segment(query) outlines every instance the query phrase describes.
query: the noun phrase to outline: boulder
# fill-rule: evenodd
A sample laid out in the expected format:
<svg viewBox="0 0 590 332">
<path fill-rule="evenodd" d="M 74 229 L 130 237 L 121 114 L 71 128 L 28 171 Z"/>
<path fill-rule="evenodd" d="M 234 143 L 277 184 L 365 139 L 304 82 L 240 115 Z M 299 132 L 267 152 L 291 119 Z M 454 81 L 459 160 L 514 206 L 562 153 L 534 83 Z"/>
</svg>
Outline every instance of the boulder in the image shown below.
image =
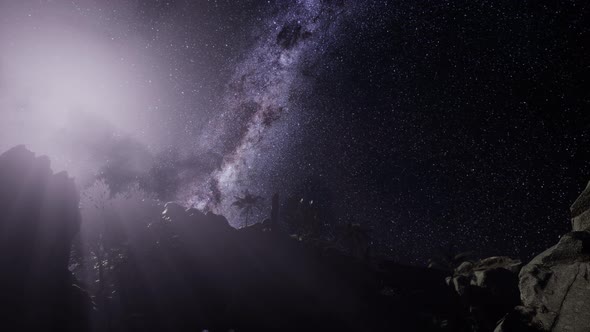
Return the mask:
<svg viewBox="0 0 590 332">
<path fill-rule="evenodd" d="M 453 275 L 448 282 L 453 284 L 454 290 L 460 295 L 464 295 L 466 288 L 471 286 L 476 287 L 499 291 L 500 289 L 505 288 L 504 281 L 499 278 L 500 275 L 512 276 L 516 276 L 520 270 L 521 262 L 522 261 L 503 256 L 496 256 L 483 259 L 477 262 L 464 262 L 456 268 Z"/>
<path fill-rule="evenodd" d="M 582 231 L 576 231 L 564 235 L 557 244 L 536 257 L 520 271 L 519 287 L 521 292 L 521 299 L 524 306 L 535 313 L 531 320 L 531 324 L 538 326 L 544 331 L 572 331 L 577 332 L 590 331 L 590 233 Z"/>
<path fill-rule="evenodd" d="M 522 326 L 527 326 L 540 331 L 570 331 L 577 332 L 590 331 L 590 183 L 571 207 L 572 227 L 573 231 L 563 236 L 557 244 L 537 256 L 529 263 L 523 267 L 519 275 L 519 287 L 523 306 L 507 315 L 496 331 L 518 331 L 523 330 Z M 520 328 L 509 327 L 520 321 Z"/>
<path fill-rule="evenodd" d="M 477 262 L 464 262 L 456 268 L 452 277 L 447 281 L 459 295 L 474 323 L 474 329 L 486 331 L 494 328 L 498 320 L 502 318 L 506 313 L 519 303 L 518 280 L 518 273 L 521 265 L 521 261 L 503 256 L 496 256 L 483 259 Z"/>
</svg>

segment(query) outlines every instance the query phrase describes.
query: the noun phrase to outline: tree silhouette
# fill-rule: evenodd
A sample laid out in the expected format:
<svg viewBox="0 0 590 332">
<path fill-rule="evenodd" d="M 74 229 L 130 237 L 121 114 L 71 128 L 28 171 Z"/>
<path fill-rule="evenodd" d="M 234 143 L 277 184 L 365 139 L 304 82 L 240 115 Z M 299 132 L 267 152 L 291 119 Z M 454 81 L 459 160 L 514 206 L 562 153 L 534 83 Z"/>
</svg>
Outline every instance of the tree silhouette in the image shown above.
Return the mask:
<svg viewBox="0 0 590 332">
<path fill-rule="evenodd" d="M 247 189 L 243 193 L 243 197 L 235 196 L 235 200 L 232 204 L 232 206 L 236 206 L 246 216 L 245 223 L 245 227 L 249 227 L 249 219 L 255 207 L 258 208 L 258 206 L 262 200 L 262 196 L 252 195 Z"/>
</svg>

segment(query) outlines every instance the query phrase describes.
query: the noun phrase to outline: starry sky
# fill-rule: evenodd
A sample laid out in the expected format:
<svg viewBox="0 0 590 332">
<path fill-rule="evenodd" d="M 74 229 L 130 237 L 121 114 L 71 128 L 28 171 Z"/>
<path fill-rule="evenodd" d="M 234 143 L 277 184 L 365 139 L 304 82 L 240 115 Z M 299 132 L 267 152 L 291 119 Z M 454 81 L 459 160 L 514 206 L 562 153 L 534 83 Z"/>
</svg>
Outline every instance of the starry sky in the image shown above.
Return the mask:
<svg viewBox="0 0 590 332">
<path fill-rule="evenodd" d="M 242 225 L 242 217 L 230 203 L 246 189 L 265 199 L 257 218 L 267 215 L 272 193 L 279 192 L 282 198 L 300 197 L 320 205 L 329 224 L 359 223 L 369 230 L 376 251 L 406 263 L 423 264 L 438 251 L 451 247 L 456 251 L 472 250 L 484 255 L 511 255 L 527 259 L 555 243 L 570 228 L 568 209 L 590 178 L 589 155 L 588 75 L 588 5 L 583 1 L 354 1 L 350 0 L 114 1 L 0 1 L 0 47 L 5 51 L 0 60 L 0 111 L 4 117 L 1 149 L 22 142 L 51 156 L 55 167 L 66 169 L 77 177 L 82 190 L 96 180 L 104 180 L 115 193 L 135 184 L 163 201 L 173 200 L 226 215 L 234 226 Z M 43 84 L 68 88 L 47 92 Z M 58 68 L 55 73 L 36 69 Z"/>
</svg>

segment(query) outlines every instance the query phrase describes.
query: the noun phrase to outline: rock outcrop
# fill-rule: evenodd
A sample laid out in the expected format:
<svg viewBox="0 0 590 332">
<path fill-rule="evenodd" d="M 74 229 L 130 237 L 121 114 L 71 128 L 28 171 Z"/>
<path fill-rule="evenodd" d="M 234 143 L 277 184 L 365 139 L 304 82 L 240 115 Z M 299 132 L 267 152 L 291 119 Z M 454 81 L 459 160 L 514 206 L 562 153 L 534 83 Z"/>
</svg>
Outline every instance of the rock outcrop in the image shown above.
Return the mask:
<svg viewBox="0 0 590 332">
<path fill-rule="evenodd" d="M 495 284 L 499 281 L 495 276 L 500 274 L 505 275 L 517 275 L 521 266 L 521 261 L 503 256 L 496 256 L 483 259 L 476 262 L 472 262 L 466 261 L 459 265 L 455 270 L 453 276 L 448 279 L 448 283 L 452 283 L 455 290 L 459 295 L 464 295 L 469 286 L 473 286 L 492 290 L 500 287 L 505 288 L 504 284 Z"/>
<path fill-rule="evenodd" d="M 0 315 L 0 330 L 84 331 L 87 326 L 86 316 L 90 311 L 90 299 L 76 284 L 75 279 L 68 269 L 68 264 L 72 239 L 79 230 L 80 216 L 78 207 L 79 197 L 73 181 L 64 173 L 55 174 L 51 171 L 49 160 L 45 157 L 37 157 L 23 146 L 18 146 L 0 155 L 0 247 L 0 265 L 2 269 L 0 276 L 0 300 L 3 309 Z"/>
<path fill-rule="evenodd" d="M 563 236 L 557 244 L 537 256 L 521 270 L 519 277 L 519 285 L 523 307 L 517 308 L 508 315 L 496 331 L 523 331 L 527 328 L 532 330 L 558 332 L 562 331 L 583 332 L 590 331 L 590 198 L 590 187 L 587 187 L 571 207 L 573 231 Z"/>
<path fill-rule="evenodd" d="M 590 229 L 590 181 L 586 188 L 570 208 L 571 212 L 572 220 L 572 227 L 573 231 L 581 231 Z"/>
<path fill-rule="evenodd" d="M 292 239 L 288 233 L 272 230 L 272 222 L 257 224 L 237 230 L 231 227 L 224 217 L 183 207 L 174 203 L 167 203 L 161 219 L 150 224 L 146 233 L 129 243 L 129 256 L 118 269 L 121 331 L 201 331 L 205 329 L 215 331 L 339 331 L 437 331 L 434 321 L 444 321 L 456 331 L 456 297 L 444 283 L 443 272 L 415 267 L 406 267 L 395 264 L 380 264 L 378 268 L 365 261 L 356 259 L 341 251 L 326 251 L 312 243 Z"/>
<path fill-rule="evenodd" d="M 526 308 L 531 309 L 535 312 L 531 325 L 537 326 L 544 331 L 590 331 L 590 233 L 583 231 L 575 231 L 562 236 L 558 244 L 534 258 L 521 272 L 519 285 L 523 304 Z"/>
<path fill-rule="evenodd" d="M 486 258 L 476 262 L 466 261 L 456 268 L 452 277 L 447 277 L 447 283 L 452 286 L 462 300 L 467 311 L 472 318 L 474 330 L 488 331 L 494 328 L 498 320 L 509 310 L 519 303 L 518 280 L 518 275 L 521 265 L 520 261 L 508 257 L 499 256 Z"/>
</svg>

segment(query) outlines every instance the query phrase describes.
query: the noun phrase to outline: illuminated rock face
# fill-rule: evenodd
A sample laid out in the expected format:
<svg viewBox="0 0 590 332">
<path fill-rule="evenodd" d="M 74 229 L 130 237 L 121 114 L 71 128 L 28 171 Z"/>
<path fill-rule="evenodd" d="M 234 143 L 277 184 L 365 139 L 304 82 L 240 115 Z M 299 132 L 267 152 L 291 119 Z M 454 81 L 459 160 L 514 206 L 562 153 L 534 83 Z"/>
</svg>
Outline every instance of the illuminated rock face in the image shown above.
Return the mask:
<svg viewBox="0 0 590 332">
<path fill-rule="evenodd" d="M 73 285 L 75 281 L 68 269 L 68 263 L 72 239 L 79 230 L 80 216 L 78 207 L 79 197 L 73 181 L 64 173 L 53 174 L 50 168 L 49 160 L 45 157 L 37 157 L 23 146 L 18 146 L 0 155 L 0 230 L 0 265 L 2 269 L 0 276 L 0 290 L 2 294 L 3 324 L 9 323 L 19 330 L 27 330 L 41 328 L 45 330 L 72 330 L 74 325 L 81 321 L 85 308 L 79 301 L 83 297 L 79 288 L 74 289 Z"/>
<path fill-rule="evenodd" d="M 572 220 L 572 225 L 573 231 L 580 231 L 587 230 L 590 226 L 590 181 L 586 188 L 570 208 L 571 212 Z"/>
<path fill-rule="evenodd" d="M 546 331 L 590 331 L 590 282 L 589 278 L 590 266 L 590 233 L 584 232 L 572 232 L 563 236 L 557 245 L 543 252 L 522 269 L 520 276 L 520 283 L 521 299 L 526 307 L 534 309 L 536 313 L 534 319 L 535 325 L 539 326 Z"/>
<path fill-rule="evenodd" d="M 497 331 L 522 331 L 526 328 L 533 329 L 537 331 L 550 331 L 555 332 L 564 331 L 585 332 L 590 331 L 590 231 L 590 186 L 588 186 L 571 207 L 573 231 L 561 237 L 559 242 L 536 257 L 522 269 L 519 275 L 519 286 L 523 307 L 517 307 L 498 328 Z"/>
</svg>

